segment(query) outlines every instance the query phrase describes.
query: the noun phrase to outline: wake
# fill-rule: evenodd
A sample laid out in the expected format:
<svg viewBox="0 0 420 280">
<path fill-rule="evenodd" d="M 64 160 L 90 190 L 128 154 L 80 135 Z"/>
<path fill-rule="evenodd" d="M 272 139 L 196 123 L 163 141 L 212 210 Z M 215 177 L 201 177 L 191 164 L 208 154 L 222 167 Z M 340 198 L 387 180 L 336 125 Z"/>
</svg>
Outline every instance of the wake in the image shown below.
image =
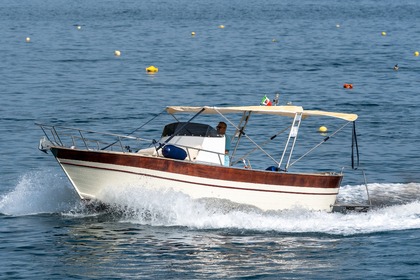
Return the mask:
<svg viewBox="0 0 420 280">
<path fill-rule="evenodd" d="M 335 235 L 349 235 L 398 230 L 420 229 L 420 183 L 398 184 L 368 184 L 373 209 L 365 213 L 334 213 L 316 212 L 299 209 L 284 211 L 271 211 L 265 212 L 253 207 L 215 199 L 206 199 L 194 200 L 184 194 L 168 190 L 164 191 L 151 190 L 134 186 L 127 186 L 122 193 L 120 188 L 109 188 L 106 192 L 102 193 L 100 199 L 106 204 L 98 204 L 94 202 L 87 204 L 82 203 L 66 178 L 45 172 L 34 172 L 23 175 L 13 190 L 0 196 L 0 213 L 4 215 L 18 216 L 43 214 L 45 213 L 58 214 L 81 219 L 95 215 L 100 215 L 116 222 L 127 222 L 138 225 L 161 226 L 171 227 L 178 226 L 199 230 L 216 229 L 234 229 L 256 231 L 271 231 L 289 233 L 323 233 Z M 338 203 L 359 203 L 367 200 L 365 185 L 343 186 L 338 199 Z"/>
</svg>

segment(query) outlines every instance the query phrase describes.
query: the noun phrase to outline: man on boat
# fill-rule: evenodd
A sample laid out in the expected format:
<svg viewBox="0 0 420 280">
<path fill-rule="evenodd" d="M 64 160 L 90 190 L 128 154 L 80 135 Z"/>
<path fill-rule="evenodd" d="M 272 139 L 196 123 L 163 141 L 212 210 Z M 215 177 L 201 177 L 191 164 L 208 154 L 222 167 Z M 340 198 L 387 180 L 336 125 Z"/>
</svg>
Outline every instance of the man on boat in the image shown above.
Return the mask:
<svg viewBox="0 0 420 280">
<path fill-rule="evenodd" d="M 227 124 L 224 122 L 218 122 L 220 123 L 216 126 L 217 132 L 217 134 L 225 137 L 225 159 L 224 164 L 225 166 L 229 166 L 230 164 L 229 153 L 231 142 L 231 138 L 226 135 Z"/>
</svg>

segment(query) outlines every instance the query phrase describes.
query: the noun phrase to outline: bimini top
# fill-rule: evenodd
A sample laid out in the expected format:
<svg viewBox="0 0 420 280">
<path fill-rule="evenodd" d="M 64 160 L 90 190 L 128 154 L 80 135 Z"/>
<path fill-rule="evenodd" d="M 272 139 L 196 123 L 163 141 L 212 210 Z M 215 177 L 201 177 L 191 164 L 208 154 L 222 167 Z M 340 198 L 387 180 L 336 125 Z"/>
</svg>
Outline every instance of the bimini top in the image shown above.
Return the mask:
<svg viewBox="0 0 420 280">
<path fill-rule="evenodd" d="M 251 112 L 257 114 L 264 114 L 285 116 L 290 117 L 294 117 L 296 113 L 302 113 L 303 118 L 311 116 L 324 116 L 342 119 L 348 121 L 354 121 L 358 118 L 357 114 L 342 113 L 322 111 L 316 110 L 305 110 L 300 106 L 246 106 L 224 107 L 213 107 L 207 106 L 201 107 L 179 106 L 169 106 L 165 109 L 169 114 L 184 113 L 197 113 L 202 111 L 202 114 L 221 114 L 238 113 Z"/>
</svg>

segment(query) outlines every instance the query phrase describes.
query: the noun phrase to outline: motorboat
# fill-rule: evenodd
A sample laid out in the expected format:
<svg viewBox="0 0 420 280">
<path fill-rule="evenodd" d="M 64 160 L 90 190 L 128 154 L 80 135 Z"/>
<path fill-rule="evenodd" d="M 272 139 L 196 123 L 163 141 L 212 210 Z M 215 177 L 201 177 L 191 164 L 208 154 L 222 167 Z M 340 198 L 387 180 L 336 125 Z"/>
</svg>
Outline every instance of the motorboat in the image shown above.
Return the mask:
<svg viewBox="0 0 420 280">
<path fill-rule="evenodd" d="M 169 116 L 171 121 L 164 123 L 155 137 L 148 135 L 158 131 L 150 129 L 143 132 L 144 125 L 127 134 L 101 132 L 71 127 L 37 123 L 44 133 L 38 146 L 41 151 L 52 153 L 82 200 L 100 200 L 101 193 L 112 187 L 123 191 L 126 187 L 146 188 L 164 192 L 169 190 L 183 193 L 194 199 L 218 199 L 256 207 L 264 211 L 274 211 L 298 208 L 310 210 L 331 212 L 334 208 L 344 174 L 342 167 L 335 167 L 332 171 L 321 170 L 299 171 L 292 170 L 295 163 L 309 156 L 313 150 L 334 136 L 349 124 L 353 124 L 351 131 L 353 142 L 357 145 L 355 128 L 356 114 L 311 110 L 304 110 L 302 106 L 286 105 L 276 106 L 167 106 L 161 114 Z M 303 122 L 314 117 L 323 117 L 332 118 L 344 123 L 335 132 L 323 137 L 319 143 L 296 158 L 294 156 Z M 231 130 L 230 135 L 219 133 L 211 119 L 222 120 Z M 275 148 L 274 154 L 267 150 L 267 141 L 270 148 Z M 352 144 L 352 157 L 359 153 L 353 153 L 356 147 Z M 152 119 L 156 121 L 158 115 L 154 115 Z M 251 125 L 255 118 L 257 125 Z M 255 140 L 256 136 L 264 140 Z"/>
</svg>

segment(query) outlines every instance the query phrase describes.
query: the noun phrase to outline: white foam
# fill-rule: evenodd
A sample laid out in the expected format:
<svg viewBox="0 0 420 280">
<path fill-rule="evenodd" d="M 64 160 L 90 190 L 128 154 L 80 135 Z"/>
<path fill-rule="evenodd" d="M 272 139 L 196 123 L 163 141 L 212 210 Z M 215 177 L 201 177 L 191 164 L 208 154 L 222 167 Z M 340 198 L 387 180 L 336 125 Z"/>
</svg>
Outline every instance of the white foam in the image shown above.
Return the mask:
<svg viewBox="0 0 420 280">
<path fill-rule="evenodd" d="M 181 226 L 193 229 L 232 229 L 262 231 L 273 231 L 291 233 L 316 232 L 337 235 L 348 235 L 397 230 L 414 229 L 420 228 L 420 183 L 411 183 L 409 184 L 373 184 L 369 185 L 371 199 L 377 207 L 366 213 L 350 213 L 346 214 L 336 213 L 313 212 L 300 209 L 278 212 L 264 212 L 255 208 L 214 199 L 194 200 L 181 193 L 168 190 L 152 190 L 136 186 L 128 186 L 122 189 L 110 187 L 100 195 L 99 199 L 111 205 L 119 205 L 118 211 L 123 211 L 120 221 L 143 225 L 162 226 Z M 61 213 L 65 215 L 73 215 L 77 218 L 89 216 L 92 212 L 80 210 L 79 199 L 65 178 L 45 172 L 34 172 L 23 175 L 15 189 L 0 198 L 0 213 L 8 215 L 29 215 L 43 213 Z M 365 186 L 361 185 L 354 186 L 344 186 L 340 192 L 339 201 L 351 203 L 363 201 L 366 197 Z"/>
<path fill-rule="evenodd" d="M 380 206 L 389 206 L 397 204 L 404 204 L 410 202 L 416 201 L 420 201 L 420 183 L 397 184 L 393 183 L 386 183 L 384 184 L 374 183 L 372 184 L 368 184 L 368 188 L 371 200 L 373 205 Z M 347 185 L 342 187 L 338 197 L 338 201 L 346 203 L 352 203 L 359 202 L 359 203 L 364 201 L 368 202 L 367 198 L 366 189 L 365 185 L 361 185 L 351 186 Z"/>
<path fill-rule="evenodd" d="M 411 198 L 405 201 L 403 199 L 406 195 L 400 192 L 419 190 L 420 184 L 373 184 L 371 190 L 374 195 L 378 191 L 392 195 L 392 201 L 399 203 L 392 205 L 378 208 L 365 213 L 350 213 L 346 214 L 336 213 L 312 212 L 300 209 L 278 212 L 263 212 L 257 209 L 224 201 L 210 200 L 193 200 L 183 194 L 171 191 L 160 191 L 134 187 L 126 188 L 125 194 L 110 188 L 103 196 L 102 200 L 128 206 L 136 211 L 131 211 L 124 221 L 135 223 L 162 226 L 183 226 L 195 229 L 212 229 L 229 228 L 260 231 L 296 232 L 313 232 L 342 235 L 349 235 L 394 230 L 416 229 L 420 227 L 420 200 Z M 344 190 L 343 198 L 351 201 L 364 195 L 364 186 L 346 186 Z"/>
<path fill-rule="evenodd" d="M 73 207 L 77 201 L 75 193 L 65 178 L 59 176 L 46 171 L 47 172 L 31 172 L 23 175 L 14 189 L 0 197 L 0 213 L 7 215 L 12 215 L 16 216 L 37 214 L 44 213 L 57 213 Z"/>
</svg>

